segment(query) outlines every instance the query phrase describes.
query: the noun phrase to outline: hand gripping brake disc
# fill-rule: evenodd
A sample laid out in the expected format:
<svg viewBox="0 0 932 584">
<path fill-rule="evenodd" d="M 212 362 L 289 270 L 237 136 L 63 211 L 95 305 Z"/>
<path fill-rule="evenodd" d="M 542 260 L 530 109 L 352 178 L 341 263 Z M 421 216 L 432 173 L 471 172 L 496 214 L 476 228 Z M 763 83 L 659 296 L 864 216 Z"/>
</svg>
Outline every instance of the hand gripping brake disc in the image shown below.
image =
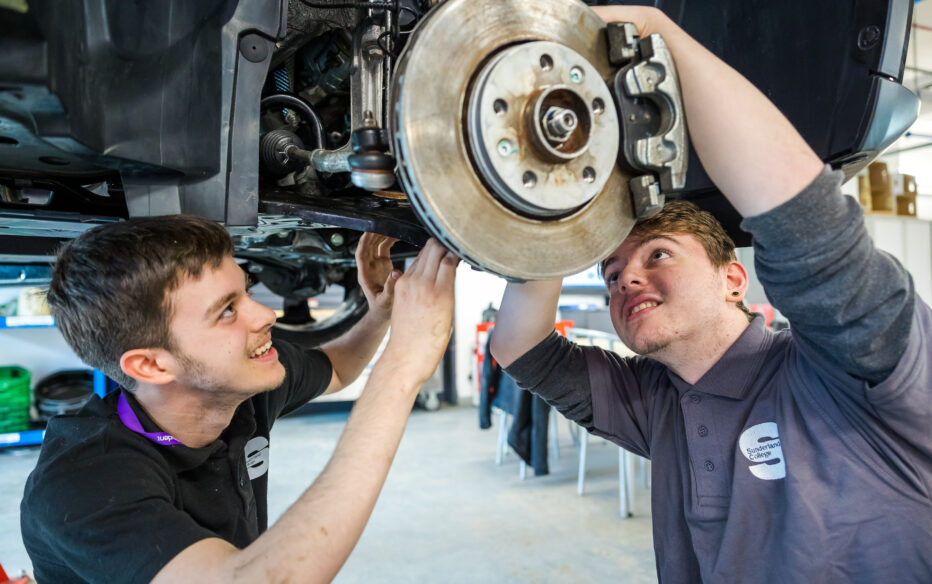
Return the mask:
<svg viewBox="0 0 932 584">
<path fill-rule="evenodd" d="M 547 279 L 578 272 L 596 263 L 618 246 L 634 224 L 628 177 L 616 164 L 620 145 L 618 116 L 606 80 L 612 78 L 603 21 L 583 4 L 572 0 L 447 0 L 418 25 L 397 65 L 393 85 L 392 131 L 400 178 L 416 211 L 433 235 L 476 268 L 514 279 Z"/>
</svg>

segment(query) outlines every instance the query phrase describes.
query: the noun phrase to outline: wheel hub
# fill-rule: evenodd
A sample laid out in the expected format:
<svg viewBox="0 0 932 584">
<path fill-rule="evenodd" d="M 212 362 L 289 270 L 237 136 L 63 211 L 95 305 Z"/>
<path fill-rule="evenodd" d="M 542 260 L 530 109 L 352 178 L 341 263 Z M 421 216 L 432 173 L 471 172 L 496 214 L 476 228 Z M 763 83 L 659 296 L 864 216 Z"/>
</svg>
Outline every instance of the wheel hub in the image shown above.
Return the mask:
<svg viewBox="0 0 932 584">
<path fill-rule="evenodd" d="M 478 173 L 488 184 L 491 194 L 506 206 L 531 218 L 545 219 L 570 214 L 592 200 L 604 186 L 614 165 L 619 141 L 618 123 L 613 109 L 607 110 L 603 104 L 611 102 L 611 95 L 595 68 L 576 52 L 557 43 L 539 41 L 520 44 L 502 51 L 481 70 L 470 98 L 468 113 L 470 147 Z"/>
</svg>

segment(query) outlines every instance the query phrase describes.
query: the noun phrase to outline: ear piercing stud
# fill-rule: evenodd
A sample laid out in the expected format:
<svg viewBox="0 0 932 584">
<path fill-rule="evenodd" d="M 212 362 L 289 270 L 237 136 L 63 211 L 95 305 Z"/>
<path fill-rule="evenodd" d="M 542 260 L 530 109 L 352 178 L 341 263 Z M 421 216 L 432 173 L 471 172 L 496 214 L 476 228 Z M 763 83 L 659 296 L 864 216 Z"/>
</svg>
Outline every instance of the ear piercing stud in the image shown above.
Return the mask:
<svg viewBox="0 0 932 584">
<path fill-rule="evenodd" d="M 736 290 L 734 292 L 733 290 L 731 294 L 734 296 L 739 296 L 740 292 Z"/>
</svg>

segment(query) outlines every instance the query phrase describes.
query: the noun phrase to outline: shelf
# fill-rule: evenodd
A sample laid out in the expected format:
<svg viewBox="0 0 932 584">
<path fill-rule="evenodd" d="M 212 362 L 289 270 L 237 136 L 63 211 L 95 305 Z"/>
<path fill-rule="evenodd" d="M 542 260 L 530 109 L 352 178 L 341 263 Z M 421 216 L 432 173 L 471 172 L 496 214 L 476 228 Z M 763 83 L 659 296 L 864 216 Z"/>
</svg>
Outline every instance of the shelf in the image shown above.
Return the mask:
<svg viewBox="0 0 932 584">
<path fill-rule="evenodd" d="M 14 432 L 0 433 L 0 450 L 12 447 L 36 445 L 41 445 L 43 441 L 45 430 L 40 428 L 39 430 L 29 430 L 18 432 Z M 94 393 L 102 398 L 110 391 L 117 389 L 115 382 L 110 381 L 101 371 L 94 369 L 92 372 L 94 389 Z"/>
<path fill-rule="evenodd" d="M 0 433 L 0 448 L 20 446 L 37 445 L 41 444 L 44 436 L 45 430 L 28 430 L 20 432 Z"/>
<path fill-rule="evenodd" d="M 0 316 L 0 329 L 36 328 L 51 328 L 56 326 L 52 316 L 46 315 L 44 316 L 8 316 L 6 317 Z"/>
</svg>

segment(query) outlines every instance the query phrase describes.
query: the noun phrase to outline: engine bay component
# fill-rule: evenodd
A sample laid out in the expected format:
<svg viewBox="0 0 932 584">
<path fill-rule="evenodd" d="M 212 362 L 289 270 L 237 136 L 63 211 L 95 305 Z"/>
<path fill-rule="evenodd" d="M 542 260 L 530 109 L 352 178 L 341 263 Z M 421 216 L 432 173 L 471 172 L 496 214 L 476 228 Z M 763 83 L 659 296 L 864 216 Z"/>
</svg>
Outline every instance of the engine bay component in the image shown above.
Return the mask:
<svg viewBox="0 0 932 584">
<path fill-rule="evenodd" d="M 274 176 L 283 176 L 300 169 L 298 168 L 303 165 L 301 158 L 292 154 L 294 150 L 304 150 L 303 141 L 293 132 L 283 129 L 277 129 L 266 133 L 260 138 L 260 165 L 264 171 Z"/>
<path fill-rule="evenodd" d="M 416 211 L 431 233 L 473 266 L 516 280 L 555 278 L 583 270 L 604 257 L 621 242 L 634 224 L 627 175 L 615 165 L 619 144 L 618 122 L 606 82 L 614 72 L 609 62 L 603 20 L 581 3 L 569 0 L 448 0 L 434 9 L 417 27 L 398 61 L 393 86 L 392 136 L 400 179 Z"/>
<path fill-rule="evenodd" d="M 351 138 L 352 149 L 354 153 L 348 159 L 351 169 L 351 180 L 354 185 L 369 191 L 381 191 L 387 189 L 393 185 L 395 181 L 394 172 L 395 160 L 388 152 L 389 148 L 388 141 L 382 128 L 378 127 L 372 111 L 367 111 L 362 127 L 353 130 Z"/>
</svg>

